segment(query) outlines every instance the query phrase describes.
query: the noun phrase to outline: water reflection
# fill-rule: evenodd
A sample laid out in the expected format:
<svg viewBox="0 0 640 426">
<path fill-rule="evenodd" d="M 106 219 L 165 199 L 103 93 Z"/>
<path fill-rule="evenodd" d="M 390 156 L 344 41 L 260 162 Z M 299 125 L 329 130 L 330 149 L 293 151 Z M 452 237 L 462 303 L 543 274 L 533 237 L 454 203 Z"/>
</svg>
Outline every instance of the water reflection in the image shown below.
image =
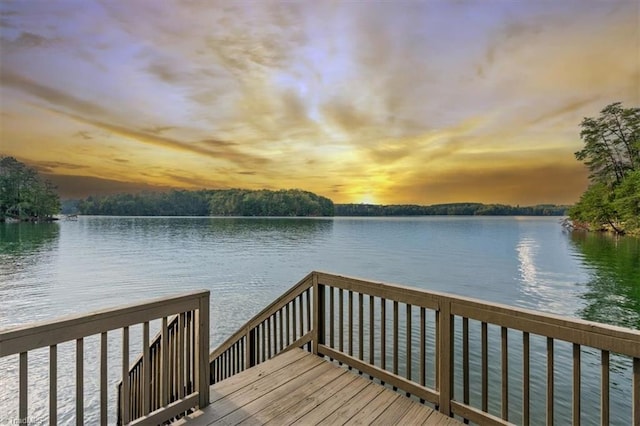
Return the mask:
<svg viewBox="0 0 640 426">
<path fill-rule="evenodd" d="M 584 319 L 627 327 L 636 329 L 640 329 L 640 239 L 629 237 L 613 237 L 608 235 L 578 232 L 572 232 L 569 239 L 581 255 L 582 262 L 588 271 L 589 277 L 586 283 L 587 291 L 581 296 L 587 304 L 579 313 Z"/>
<path fill-rule="evenodd" d="M 12 224 L 2 223 L 0 226 L 0 256 L 17 256 L 36 253 L 40 251 L 55 242 L 59 237 L 59 225 L 56 223 L 22 223 Z"/>
</svg>

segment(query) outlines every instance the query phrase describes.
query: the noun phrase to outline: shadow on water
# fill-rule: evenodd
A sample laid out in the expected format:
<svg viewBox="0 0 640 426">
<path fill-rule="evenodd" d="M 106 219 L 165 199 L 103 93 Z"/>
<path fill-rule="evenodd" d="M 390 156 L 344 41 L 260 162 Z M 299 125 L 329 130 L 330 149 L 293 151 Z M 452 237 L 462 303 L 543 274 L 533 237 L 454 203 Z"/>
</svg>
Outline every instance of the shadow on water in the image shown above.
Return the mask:
<svg viewBox="0 0 640 426">
<path fill-rule="evenodd" d="M 570 234 L 571 242 L 581 255 L 582 261 L 589 273 L 589 278 L 586 284 L 587 290 L 582 297 L 587 304 L 579 313 L 583 319 L 637 329 L 640 329 L 640 239 L 631 237 L 615 237 L 610 235 L 578 232 L 574 232 Z"/>
<path fill-rule="evenodd" d="M 60 231 L 58 223 L 26 223 L 8 224 L 4 223 L 0 225 L 0 256 L 7 256 L 18 257 L 38 253 L 50 246 L 58 240 Z"/>
</svg>

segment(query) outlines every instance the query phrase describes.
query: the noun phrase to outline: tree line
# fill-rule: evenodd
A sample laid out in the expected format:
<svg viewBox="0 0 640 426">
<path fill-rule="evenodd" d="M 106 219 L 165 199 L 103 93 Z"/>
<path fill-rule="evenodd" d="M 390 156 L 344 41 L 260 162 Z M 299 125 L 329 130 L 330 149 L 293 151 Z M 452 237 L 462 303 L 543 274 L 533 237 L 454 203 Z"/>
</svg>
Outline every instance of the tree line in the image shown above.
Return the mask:
<svg viewBox="0 0 640 426">
<path fill-rule="evenodd" d="M 200 190 L 196 191 L 176 190 L 165 192 L 143 192 L 135 194 L 119 194 L 100 196 L 91 196 L 77 202 L 77 210 L 80 214 L 91 215 L 154 216 L 331 216 L 335 213 L 332 200 L 307 191 L 295 189 L 273 191 L 267 190 L 225 189 L 227 190 Z"/>
<path fill-rule="evenodd" d="M 590 184 L 579 200 L 568 212 L 575 227 L 596 230 L 609 230 L 619 234 L 631 233 L 640 235 L 640 107 L 625 108 L 618 102 L 606 106 L 597 118 L 583 118 L 580 136 L 584 143 L 584 148 L 575 153 L 576 158 L 587 166 L 590 172 Z"/>
<path fill-rule="evenodd" d="M 0 156 L 0 222 L 9 220 L 22 221 L 39 221 L 50 220 L 60 210 L 60 201 L 54 185 L 47 180 L 41 179 L 36 170 L 18 161 L 14 157 L 6 156 Z"/>
<path fill-rule="evenodd" d="M 447 215 L 464 215 L 468 216 L 473 215 L 477 216 L 481 215 L 506 216 L 560 216 L 565 215 L 568 207 L 548 204 L 522 207 L 499 204 L 465 203 L 450 203 L 452 204 L 422 205 L 382 205 L 360 204 L 335 204 L 335 215 L 340 216 L 414 216 Z"/>
</svg>

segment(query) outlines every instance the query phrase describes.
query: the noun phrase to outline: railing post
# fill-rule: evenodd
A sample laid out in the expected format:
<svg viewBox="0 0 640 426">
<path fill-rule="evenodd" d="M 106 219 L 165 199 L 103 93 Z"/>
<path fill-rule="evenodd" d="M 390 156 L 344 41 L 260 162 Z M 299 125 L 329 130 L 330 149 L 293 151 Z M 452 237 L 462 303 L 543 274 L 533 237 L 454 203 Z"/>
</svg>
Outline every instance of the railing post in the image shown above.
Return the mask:
<svg viewBox="0 0 640 426">
<path fill-rule="evenodd" d="M 198 374 L 196 378 L 199 395 L 199 406 L 201 409 L 209 405 L 210 396 L 209 391 L 210 363 L 209 365 L 209 334 L 210 328 L 209 321 L 210 315 L 209 311 L 210 307 L 210 301 L 209 292 L 199 298 L 198 317 L 198 349 L 197 354 Z"/>
<path fill-rule="evenodd" d="M 453 317 L 451 314 L 451 301 L 446 297 L 440 304 L 439 310 L 435 314 L 440 316 L 438 323 L 439 331 L 438 351 L 439 377 L 439 411 L 447 416 L 451 416 L 451 407 L 450 402 L 453 396 L 453 368 L 452 364 L 453 358 Z"/>
<path fill-rule="evenodd" d="M 325 309 L 324 302 L 324 286 L 318 283 L 318 276 L 316 272 L 313 272 L 312 276 L 313 292 L 313 335 L 312 354 L 318 354 L 318 344 L 324 344 L 324 339 L 325 335 L 324 330 L 324 313 Z"/>
<path fill-rule="evenodd" d="M 247 328 L 245 336 L 246 336 L 245 355 L 245 368 L 247 369 L 255 366 L 255 330 L 249 325 Z"/>
</svg>

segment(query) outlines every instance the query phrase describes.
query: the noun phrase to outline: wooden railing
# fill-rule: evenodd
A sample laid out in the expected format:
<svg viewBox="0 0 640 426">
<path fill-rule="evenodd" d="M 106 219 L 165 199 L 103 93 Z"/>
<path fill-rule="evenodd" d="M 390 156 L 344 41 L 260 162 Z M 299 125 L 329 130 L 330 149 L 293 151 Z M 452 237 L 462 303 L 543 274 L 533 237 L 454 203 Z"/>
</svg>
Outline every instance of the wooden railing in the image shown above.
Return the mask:
<svg viewBox="0 0 640 426">
<path fill-rule="evenodd" d="M 210 354 L 210 383 L 212 384 L 245 370 L 289 349 L 306 346 L 311 351 L 313 310 L 312 303 L 312 278 L 313 274 L 309 274 L 288 291 L 253 318 Z"/>
<path fill-rule="evenodd" d="M 534 419 L 546 418 L 547 424 L 564 423 L 561 417 L 579 425 L 582 417 L 592 419 L 599 415 L 601 425 L 610 423 L 610 375 L 614 356 L 618 365 L 629 365 L 630 373 L 626 395 L 631 395 L 629 404 L 623 404 L 627 412 L 623 417 L 635 425 L 640 425 L 640 331 L 552 315 L 441 293 L 317 272 L 313 272 L 251 321 L 211 354 L 211 383 L 217 382 L 292 347 L 306 346 L 312 352 L 344 365 L 433 406 L 444 414 L 478 424 L 504 425 L 514 421 L 527 425 Z M 570 373 L 569 403 L 555 404 L 560 397 L 567 399 L 567 395 L 557 395 L 555 390 L 566 377 Z M 570 355 L 561 354 L 573 365 L 566 371 L 559 371 L 560 347 L 570 346 Z M 581 406 L 583 394 L 599 393 L 599 406 Z M 582 359 L 595 357 L 594 352 L 598 353 L 596 368 L 581 369 Z M 532 384 L 535 380 L 536 406 L 544 405 L 532 415 Z M 593 385 L 592 375 L 599 375 L 599 385 L 584 390 L 585 385 Z M 300 330 L 292 338 L 289 334 L 291 321 L 296 321 L 293 330 Z M 520 401 L 510 400 L 517 389 Z M 298 306 L 298 320 L 293 308 Z M 539 374 L 532 377 L 532 368 Z"/>
<path fill-rule="evenodd" d="M 203 407 L 209 404 L 208 380 L 209 370 L 208 356 L 209 348 L 209 291 L 201 291 L 174 297 L 155 299 L 151 301 L 54 321 L 48 321 L 0 331 L 0 358 L 19 353 L 19 399 L 18 418 L 15 423 L 26 424 L 29 418 L 28 401 L 28 352 L 38 348 L 49 347 L 49 424 L 56 424 L 58 419 L 57 394 L 58 383 L 57 345 L 70 341 L 76 341 L 76 424 L 84 425 L 84 339 L 89 336 L 100 335 L 100 423 L 106 425 L 108 421 L 107 405 L 108 399 L 108 332 L 122 329 L 122 374 L 123 380 L 121 403 L 121 411 L 118 415 L 121 422 L 136 424 L 159 424 L 195 407 Z M 188 345 L 172 347 L 177 348 L 184 347 L 184 351 L 177 349 L 172 352 L 174 359 L 178 359 L 178 363 L 170 362 L 171 356 L 160 356 L 155 364 L 146 361 L 152 357 L 149 342 L 149 322 L 161 318 L 160 348 L 162 354 L 169 354 L 167 343 L 177 336 L 177 341 L 190 341 Z M 132 382 L 129 378 L 129 327 L 142 323 L 143 356 L 135 364 L 152 365 L 157 370 L 142 368 L 137 370 L 137 378 Z M 168 316 L 176 315 L 178 325 L 174 337 L 170 337 Z M 170 402 L 169 383 L 173 383 L 184 392 L 178 391 L 179 399 Z M 189 331 L 181 334 L 180 324 L 184 324 Z M 131 409 L 132 400 L 143 408 Z"/>
<path fill-rule="evenodd" d="M 166 335 L 167 347 L 163 346 L 163 331 L 158 332 L 150 344 L 145 345 L 149 347 L 150 383 L 145 386 L 145 361 L 144 354 L 140 355 L 130 368 L 128 376 L 129 385 L 128 419 L 135 419 L 139 418 L 162 407 L 163 401 L 168 399 L 168 403 L 172 403 L 181 399 L 195 391 L 197 354 L 196 343 L 197 338 L 194 312 L 188 311 L 175 316 L 167 321 Z M 117 425 L 123 424 L 123 384 L 121 380 L 118 384 L 118 414 Z M 163 353 L 167 353 L 168 374 L 163 375 Z M 145 405 L 144 393 L 145 388 L 149 388 L 150 399 L 149 406 Z M 168 397 L 163 394 L 163 389 L 167 389 Z M 163 382 L 166 376 L 167 382 Z"/>
</svg>

